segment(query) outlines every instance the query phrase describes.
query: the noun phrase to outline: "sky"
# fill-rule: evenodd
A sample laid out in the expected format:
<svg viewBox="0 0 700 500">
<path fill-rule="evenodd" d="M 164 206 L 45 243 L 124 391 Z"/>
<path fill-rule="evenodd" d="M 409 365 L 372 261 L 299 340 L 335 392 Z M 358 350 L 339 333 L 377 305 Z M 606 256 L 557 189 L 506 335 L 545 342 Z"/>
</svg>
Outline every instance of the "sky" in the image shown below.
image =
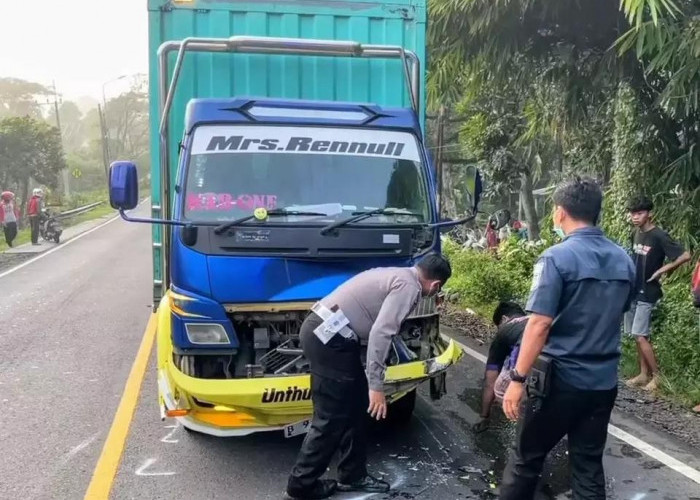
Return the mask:
<svg viewBox="0 0 700 500">
<path fill-rule="evenodd" d="M 120 76 L 147 72 L 148 57 L 147 0 L 2 0 L 0 7 L 0 77 L 14 77 L 49 85 L 55 80 L 57 91 L 67 99 L 75 99 L 86 95 L 101 100 L 103 83 L 109 82 L 105 87 L 107 98 L 117 95 L 128 87 L 128 79 L 110 81 Z"/>
</svg>

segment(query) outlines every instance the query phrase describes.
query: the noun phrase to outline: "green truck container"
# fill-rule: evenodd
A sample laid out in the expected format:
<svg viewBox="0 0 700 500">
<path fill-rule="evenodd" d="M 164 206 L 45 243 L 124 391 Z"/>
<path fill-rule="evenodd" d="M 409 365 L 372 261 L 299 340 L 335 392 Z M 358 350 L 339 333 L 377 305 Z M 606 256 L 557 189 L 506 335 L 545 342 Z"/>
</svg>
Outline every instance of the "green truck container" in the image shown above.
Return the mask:
<svg viewBox="0 0 700 500">
<path fill-rule="evenodd" d="M 337 0 L 277 0 L 273 2 L 224 0 L 149 0 L 150 110 L 152 215 L 157 218 L 173 216 L 162 211 L 159 138 L 160 100 L 158 81 L 158 49 L 164 42 L 184 40 L 189 37 L 227 38 L 238 35 L 340 40 L 345 40 L 371 44 L 400 46 L 415 53 L 421 62 L 419 100 L 425 97 L 426 13 L 426 0 L 359 1 Z M 256 55 L 194 53 L 186 56 L 169 119 L 171 190 L 177 168 L 178 140 L 183 134 L 184 115 L 187 102 L 194 97 L 229 97 L 234 96 L 267 97 L 363 102 L 386 106 L 410 106 L 410 94 L 406 86 L 400 60 Z M 154 305 L 163 293 L 163 233 L 166 229 L 160 225 L 153 225 Z M 423 102 L 417 102 L 419 117 L 424 124 L 425 115 Z M 172 71 L 177 53 L 173 52 L 168 67 Z"/>
</svg>

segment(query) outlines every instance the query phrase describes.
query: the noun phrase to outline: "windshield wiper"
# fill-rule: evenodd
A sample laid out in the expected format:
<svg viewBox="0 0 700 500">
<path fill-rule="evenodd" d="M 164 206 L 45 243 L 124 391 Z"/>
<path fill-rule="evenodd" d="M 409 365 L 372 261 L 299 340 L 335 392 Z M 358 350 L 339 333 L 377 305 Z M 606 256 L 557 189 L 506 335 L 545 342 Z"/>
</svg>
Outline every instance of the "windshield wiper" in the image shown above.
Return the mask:
<svg viewBox="0 0 700 500">
<path fill-rule="evenodd" d="M 338 228 L 370 217 L 376 215 L 404 215 L 418 217 L 422 217 L 423 214 L 392 208 L 379 208 L 374 210 L 359 212 L 354 212 L 352 216 L 337 222 L 328 225 L 321 229 L 321 235 L 325 235 Z"/>
<path fill-rule="evenodd" d="M 267 211 L 267 216 L 322 216 L 327 216 L 326 213 L 307 211 L 302 211 L 290 210 L 283 208 L 278 209 L 274 209 Z M 215 234 L 219 235 L 231 228 L 246 222 L 255 218 L 256 216 L 252 214 L 229 221 L 217 226 L 214 230 Z"/>
</svg>

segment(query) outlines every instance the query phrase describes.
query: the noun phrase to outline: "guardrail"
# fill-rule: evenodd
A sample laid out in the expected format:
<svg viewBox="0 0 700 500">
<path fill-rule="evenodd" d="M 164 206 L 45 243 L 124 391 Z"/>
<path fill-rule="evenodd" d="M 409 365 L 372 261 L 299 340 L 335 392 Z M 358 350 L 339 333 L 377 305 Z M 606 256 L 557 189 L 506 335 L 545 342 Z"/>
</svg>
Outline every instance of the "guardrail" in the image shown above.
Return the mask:
<svg viewBox="0 0 700 500">
<path fill-rule="evenodd" d="M 99 201 L 91 204 L 80 207 L 67 211 L 56 214 L 56 218 L 62 219 L 80 215 L 89 211 L 104 203 L 103 201 Z"/>
</svg>

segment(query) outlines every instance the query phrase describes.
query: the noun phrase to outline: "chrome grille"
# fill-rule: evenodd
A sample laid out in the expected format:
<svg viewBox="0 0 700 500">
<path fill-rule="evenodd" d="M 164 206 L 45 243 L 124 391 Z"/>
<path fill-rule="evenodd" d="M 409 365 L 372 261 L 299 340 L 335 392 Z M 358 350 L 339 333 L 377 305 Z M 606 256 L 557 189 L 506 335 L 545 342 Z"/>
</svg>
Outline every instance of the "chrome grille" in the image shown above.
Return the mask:
<svg viewBox="0 0 700 500">
<path fill-rule="evenodd" d="M 433 297 L 421 297 L 417 304 L 411 312 L 407 318 L 416 318 L 421 317 L 432 316 L 437 314 L 436 297 L 432 296 Z"/>
</svg>

